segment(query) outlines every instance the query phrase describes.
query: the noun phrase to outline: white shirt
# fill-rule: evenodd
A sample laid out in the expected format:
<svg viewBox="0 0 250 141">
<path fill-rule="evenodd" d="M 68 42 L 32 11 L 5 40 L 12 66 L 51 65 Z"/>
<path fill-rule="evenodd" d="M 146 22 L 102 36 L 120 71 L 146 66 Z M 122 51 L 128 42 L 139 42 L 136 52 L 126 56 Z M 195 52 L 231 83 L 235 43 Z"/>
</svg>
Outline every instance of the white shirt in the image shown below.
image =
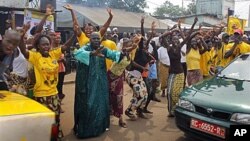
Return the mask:
<svg viewBox="0 0 250 141">
<path fill-rule="evenodd" d="M 121 39 L 120 40 L 117 45 L 117 48 L 119 51 L 122 50 L 123 44 L 123 38 Z"/>
<path fill-rule="evenodd" d="M 182 53 L 181 52 L 181 63 L 186 63 L 186 55 L 184 57 Z M 186 54 L 186 48 L 187 48 L 185 43 L 181 49 L 181 51 L 185 53 Z"/>
<path fill-rule="evenodd" d="M 170 61 L 167 49 L 161 46 L 157 51 L 158 51 L 158 58 L 160 62 L 166 65 L 170 66 Z"/>
<path fill-rule="evenodd" d="M 14 58 L 13 63 L 13 72 L 19 76 L 26 78 L 28 75 L 28 62 L 23 55 L 20 50 L 18 46 L 17 48 L 19 52 L 19 55 L 18 56 Z"/>
<path fill-rule="evenodd" d="M 155 41 L 156 46 L 161 46 L 159 39 L 159 37 L 155 37 L 150 40 Z"/>
</svg>

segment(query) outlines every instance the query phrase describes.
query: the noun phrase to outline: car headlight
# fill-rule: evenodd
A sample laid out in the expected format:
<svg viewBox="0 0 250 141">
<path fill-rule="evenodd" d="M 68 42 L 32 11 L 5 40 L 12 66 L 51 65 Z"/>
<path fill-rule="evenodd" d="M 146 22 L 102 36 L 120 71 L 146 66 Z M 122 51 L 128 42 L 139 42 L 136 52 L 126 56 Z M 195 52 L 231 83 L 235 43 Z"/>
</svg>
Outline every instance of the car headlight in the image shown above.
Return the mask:
<svg viewBox="0 0 250 141">
<path fill-rule="evenodd" d="M 183 108 L 187 109 L 191 111 L 195 111 L 195 108 L 193 104 L 189 101 L 181 99 L 179 99 L 178 103 L 178 107 L 179 106 Z"/>
<path fill-rule="evenodd" d="M 236 113 L 234 113 L 231 117 L 231 119 L 229 120 L 236 122 L 246 124 L 250 124 L 250 114 Z"/>
</svg>

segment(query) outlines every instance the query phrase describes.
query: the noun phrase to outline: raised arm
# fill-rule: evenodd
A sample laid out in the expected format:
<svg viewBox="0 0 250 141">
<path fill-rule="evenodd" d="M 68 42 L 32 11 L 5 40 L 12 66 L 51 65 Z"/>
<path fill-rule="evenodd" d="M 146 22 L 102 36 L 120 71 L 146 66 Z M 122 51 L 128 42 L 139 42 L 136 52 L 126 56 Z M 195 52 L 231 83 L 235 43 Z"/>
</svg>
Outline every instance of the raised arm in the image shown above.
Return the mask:
<svg viewBox="0 0 250 141">
<path fill-rule="evenodd" d="M 67 49 L 68 48 L 71 46 L 74 40 L 73 36 L 74 38 L 74 35 L 72 35 L 61 48 L 62 52 L 65 52 Z"/>
<path fill-rule="evenodd" d="M 145 17 L 143 15 L 141 18 L 141 34 L 144 38 L 145 37 L 144 24 Z"/>
<path fill-rule="evenodd" d="M 150 34 L 149 39 L 147 39 L 146 47 L 147 46 L 148 46 L 156 31 L 155 32 L 156 25 L 154 20 L 151 25 L 151 36 Z"/>
<path fill-rule="evenodd" d="M 53 14 L 53 7 L 51 5 L 47 5 L 46 10 L 46 14 L 45 15 L 37 26 L 35 33 L 41 33 L 43 29 L 43 27 L 48 17 Z"/>
<path fill-rule="evenodd" d="M 23 35 L 22 33 L 21 38 L 19 43 L 19 47 L 21 52 L 24 56 L 27 60 L 29 57 L 29 51 L 26 50 L 26 44 L 24 42 L 24 38 L 27 31 L 29 30 L 30 26 L 30 22 L 28 22 L 28 23 L 23 25 Z"/>
<path fill-rule="evenodd" d="M 100 32 L 101 37 L 103 37 L 105 33 L 110 25 L 113 18 L 113 16 L 112 12 L 110 8 L 107 9 L 109 16 L 109 17 L 105 24 L 101 27 Z"/>
<path fill-rule="evenodd" d="M 71 12 L 71 14 L 73 22 L 73 26 L 74 32 L 77 37 L 81 37 L 80 36 L 82 32 L 82 31 L 79 24 L 74 11 L 71 5 L 68 4 L 64 6 L 63 7 Z"/>
<path fill-rule="evenodd" d="M 201 36 L 199 36 L 200 42 L 201 40 L 201 46 L 204 48 L 201 50 L 199 50 L 200 54 L 201 54 L 205 53 L 208 49 L 208 47 L 205 41 L 204 42 L 204 38 Z"/>
<path fill-rule="evenodd" d="M 195 17 L 193 25 L 191 27 L 190 31 L 189 31 L 187 36 L 183 41 L 182 43 L 181 41 L 180 47 L 181 47 L 188 42 L 191 38 L 190 38 L 194 28 L 195 25 L 198 21 L 198 19 L 199 18 Z"/>
<path fill-rule="evenodd" d="M 185 37 L 185 36 L 181 28 L 181 22 L 182 21 L 178 20 L 178 26 L 180 33 L 181 36 L 184 41 Z"/>
</svg>

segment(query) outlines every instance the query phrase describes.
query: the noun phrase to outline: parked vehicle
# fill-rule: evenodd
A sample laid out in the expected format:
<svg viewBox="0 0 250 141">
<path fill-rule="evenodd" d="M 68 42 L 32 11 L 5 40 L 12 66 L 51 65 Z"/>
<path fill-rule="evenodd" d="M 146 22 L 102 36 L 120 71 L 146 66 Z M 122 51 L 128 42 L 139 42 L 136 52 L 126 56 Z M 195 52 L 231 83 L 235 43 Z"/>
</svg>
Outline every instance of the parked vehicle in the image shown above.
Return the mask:
<svg viewBox="0 0 250 141">
<path fill-rule="evenodd" d="M 209 79 L 205 80 L 187 88 L 181 93 L 179 101 L 175 110 L 176 124 L 178 128 L 185 132 L 187 136 L 188 135 L 201 139 L 202 141 L 206 140 L 210 141 L 225 140 L 229 140 L 230 130 L 229 132 L 230 125 L 245 124 L 250 124 L 250 58 L 250 54 L 243 54 L 238 57 L 231 63 L 226 67 L 220 71 L 219 71 L 217 75 Z"/>
<path fill-rule="evenodd" d="M 4 98 L 0 98 L 0 133 L 1 141 L 50 141 L 51 139 L 52 124 L 55 123 L 55 113 L 50 110 L 41 104 L 31 99 L 19 94 L 14 93 L 7 91 L 0 91 L 0 93 L 4 95 L 5 97 Z"/>
</svg>

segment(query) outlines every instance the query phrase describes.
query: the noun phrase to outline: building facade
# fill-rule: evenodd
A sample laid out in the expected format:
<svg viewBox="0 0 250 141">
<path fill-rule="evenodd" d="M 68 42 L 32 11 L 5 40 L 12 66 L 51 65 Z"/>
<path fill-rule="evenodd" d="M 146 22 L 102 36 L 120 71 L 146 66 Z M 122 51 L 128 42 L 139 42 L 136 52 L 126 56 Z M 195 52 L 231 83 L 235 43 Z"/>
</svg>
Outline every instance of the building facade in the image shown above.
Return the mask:
<svg viewBox="0 0 250 141">
<path fill-rule="evenodd" d="M 196 3 L 196 14 L 207 14 L 216 15 L 217 18 L 223 20 L 227 19 L 228 9 L 233 10 L 234 10 L 235 4 L 234 0 L 197 0 Z"/>
</svg>

